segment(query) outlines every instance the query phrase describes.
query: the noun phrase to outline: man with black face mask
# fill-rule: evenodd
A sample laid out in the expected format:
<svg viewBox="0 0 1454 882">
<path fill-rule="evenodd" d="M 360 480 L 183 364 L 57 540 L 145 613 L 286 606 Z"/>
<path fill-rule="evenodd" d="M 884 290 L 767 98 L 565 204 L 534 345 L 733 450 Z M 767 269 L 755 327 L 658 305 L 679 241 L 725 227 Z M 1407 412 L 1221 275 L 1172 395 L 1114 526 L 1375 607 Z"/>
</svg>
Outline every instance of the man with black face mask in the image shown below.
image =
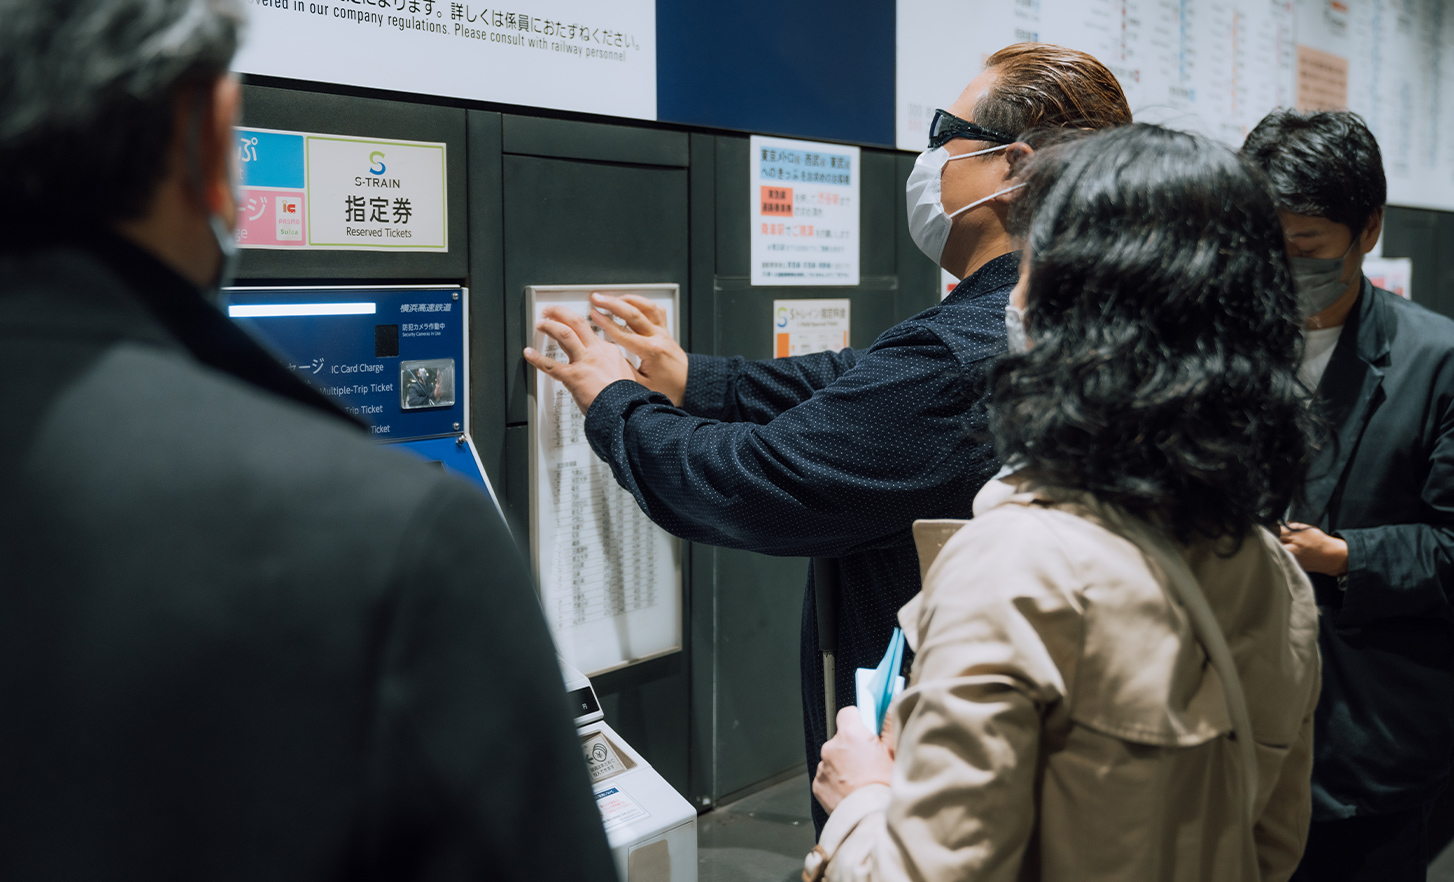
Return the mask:
<svg viewBox="0 0 1454 882">
<path fill-rule="evenodd" d="M 617 880 L 566 701 L 559 666 L 528 572 L 492 502 L 463 481 L 372 443 L 366 430 L 249 339 L 208 300 L 226 271 L 236 210 L 232 161 L 241 84 L 227 72 L 243 26 L 243 0 L 0 0 L 0 164 L 10 182 L 0 224 L 0 376 L 45 370 L 54 393 L 41 402 L 11 399 L 0 429 L 0 879 L 156 880 L 161 879 L 368 879 Z"/>
<path fill-rule="evenodd" d="M 1447 783 L 1454 740 L 1454 557 L 1454 322 L 1372 286 L 1359 270 L 1381 231 L 1386 187 L 1379 145 L 1358 116 L 1348 112 L 1297 113 L 1278 110 L 1250 132 L 1241 152 L 1268 173 L 1283 222 L 1296 290 L 1304 306 L 1306 345 L 1301 375 L 1328 426 L 1328 436 L 1316 453 L 1302 503 L 1294 507 L 1281 534 L 1284 545 L 1312 578 L 1319 605 L 1323 687 L 1316 718 L 1312 829 L 1297 880 L 1424 880 L 1424 826 L 1431 802 Z"/>
<path fill-rule="evenodd" d="M 929 149 L 920 157 L 907 186 L 910 232 L 924 254 L 963 281 L 941 304 L 884 332 L 870 348 L 760 361 L 687 354 L 669 336 L 647 301 L 595 295 L 592 305 L 626 320 L 626 329 L 593 315 L 610 338 L 643 359 L 634 370 L 615 346 L 598 338 L 584 317 L 548 309 L 541 330 L 558 341 L 572 362 L 563 365 L 530 349 L 525 358 L 566 385 L 584 412 L 590 443 L 653 521 L 688 540 L 779 555 L 828 558 L 838 573 L 834 704 L 840 708 L 855 704 L 854 669 L 876 666 L 888 645 L 898 609 L 920 591 L 920 573 L 910 528 L 915 518 L 970 517 L 973 497 L 1000 466 L 984 440 L 987 367 L 1006 349 L 1006 303 L 1018 276 L 1018 255 L 1004 224 L 1014 188 L 1011 155 L 1029 150 L 1019 139 L 1038 127 L 1103 127 L 1130 122 L 1130 112 L 1115 76 L 1088 54 L 1046 44 L 1026 43 L 1005 47 L 931 125 Z M 812 573 L 803 610 L 801 671 L 808 769 L 814 770 L 828 732 Z M 813 803 L 819 829 L 827 816 Z"/>
</svg>

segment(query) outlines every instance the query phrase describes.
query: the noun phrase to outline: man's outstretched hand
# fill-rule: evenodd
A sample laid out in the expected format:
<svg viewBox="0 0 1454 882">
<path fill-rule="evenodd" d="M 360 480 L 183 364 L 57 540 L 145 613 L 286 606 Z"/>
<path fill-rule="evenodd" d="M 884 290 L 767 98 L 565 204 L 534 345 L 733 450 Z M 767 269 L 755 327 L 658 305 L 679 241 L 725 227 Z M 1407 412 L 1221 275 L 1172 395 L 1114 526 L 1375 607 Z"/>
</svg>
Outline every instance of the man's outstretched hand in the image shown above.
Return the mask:
<svg viewBox="0 0 1454 882">
<path fill-rule="evenodd" d="M 587 412 L 598 395 L 610 384 L 621 379 L 639 381 L 639 376 L 615 344 L 598 336 L 590 323 L 577 314 L 565 308 L 552 306 L 545 309 L 543 319 L 536 328 L 557 342 L 569 360 L 564 364 L 528 346 L 524 351 L 524 358 L 534 367 L 562 383 L 571 394 L 583 413 Z"/>
<path fill-rule="evenodd" d="M 668 330 L 666 314 L 660 306 L 639 295 L 613 296 L 596 292 L 590 296 L 594 308 L 589 321 L 563 307 L 548 307 L 536 328 L 558 343 L 570 362 L 562 363 L 530 347 L 523 351 L 528 363 L 564 384 L 584 413 L 604 388 L 619 379 L 630 379 L 666 396 L 679 407 L 684 399 L 688 367 L 687 355 Z M 640 368 L 633 367 L 614 343 L 640 359 Z M 625 324 L 618 324 L 611 316 L 619 317 Z M 608 340 L 595 333 L 599 327 Z"/>
</svg>

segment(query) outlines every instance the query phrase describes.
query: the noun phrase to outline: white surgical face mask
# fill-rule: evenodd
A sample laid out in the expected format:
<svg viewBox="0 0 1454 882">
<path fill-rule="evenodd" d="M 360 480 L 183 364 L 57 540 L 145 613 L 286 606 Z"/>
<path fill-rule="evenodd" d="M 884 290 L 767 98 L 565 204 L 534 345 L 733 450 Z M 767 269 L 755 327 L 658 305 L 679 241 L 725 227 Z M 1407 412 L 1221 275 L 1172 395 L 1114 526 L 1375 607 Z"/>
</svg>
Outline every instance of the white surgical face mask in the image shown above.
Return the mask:
<svg viewBox="0 0 1454 882">
<path fill-rule="evenodd" d="M 1005 308 L 1008 351 L 1012 354 L 1021 354 L 1028 351 L 1028 343 L 1025 326 L 1025 314 L 1024 310 L 1012 304 L 1007 304 Z"/>
<path fill-rule="evenodd" d="M 1297 295 L 1302 316 L 1305 320 L 1325 310 L 1339 299 L 1348 287 L 1343 277 L 1346 258 L 1352 251 L 1354 242 L 1341 257 L 1328 259 L 1295 257 L 1290 259 L 1294 288 Z"/>
<path fill-rule="evenodd" d="M 906 196 L 909 229 L 911 237 L 919 249 L 938 264 L 952 228 L 953 218 L 981 204 L 1023 186 L 1019 184 L 1003 189 L 950 213 L 946 212 L 942 203 L 942 171 L 948 161 L 986 154 L 1005 149 L 1010 145 L 1001 145 L 991 148 L 952 156 L 944 146 L 923 152 L 917 159 L 906 184 Z"/>
</svg>

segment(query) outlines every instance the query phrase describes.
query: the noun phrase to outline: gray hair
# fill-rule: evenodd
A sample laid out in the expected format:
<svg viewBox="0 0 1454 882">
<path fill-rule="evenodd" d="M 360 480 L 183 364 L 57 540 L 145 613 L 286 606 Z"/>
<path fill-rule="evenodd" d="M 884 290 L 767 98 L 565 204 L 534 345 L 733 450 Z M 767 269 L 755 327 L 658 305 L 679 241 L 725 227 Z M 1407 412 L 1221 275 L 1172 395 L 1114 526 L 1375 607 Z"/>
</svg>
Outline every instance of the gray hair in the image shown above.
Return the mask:
<svg viewBox="0 0 1454 882">
<path fill-rule="evenodd" d="M 167 144 L 174 132 L 174 99 L 180 90 L 205 83 L 226 73 L 239 42 L 245 16 L 239 0 L 0 0 L 0 165 L 18 175 L 23 210 L 101 223 L 134 215 L 144 208 L 164 171 Z"/>
</svg>

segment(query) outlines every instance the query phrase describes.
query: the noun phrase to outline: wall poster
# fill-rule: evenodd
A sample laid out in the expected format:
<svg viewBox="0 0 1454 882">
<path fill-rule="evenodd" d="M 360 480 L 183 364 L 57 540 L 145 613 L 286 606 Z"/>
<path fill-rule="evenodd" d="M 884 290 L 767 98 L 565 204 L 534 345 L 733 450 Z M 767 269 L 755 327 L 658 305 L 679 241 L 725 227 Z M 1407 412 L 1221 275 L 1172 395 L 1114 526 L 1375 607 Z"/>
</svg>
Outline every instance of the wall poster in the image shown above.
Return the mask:
<svg viewBox="0 0 1454 882">
<path fill-rule="evenodd" d="M 860 149 L 855 147 L 752 135 L 750 139 L 748 189 L 752 285 L 797 286 L 827 285 L 852 287 L 859 284 L 859 237 Z"/>
<path fill-rule="evenodd" d="M 1443 0 L 997 0 L 897 0 L 896 146 L 922 152 L 934 110 L 951 104 L 994 51 L 1020 41 L 1050 42 L 1090 53 L 1111 69 L 1125 92 L 1135 119 L 1197 132 L 1238 148 L 1251 128 L 1273 108 L 1348 108 L 1362 115 L 1381 144 L 1391 204 L 1454 211 L 1454 6 Z"/>
<path fill-rule="evenodd" d="M 773 300 L 773 343 L 774 357 L 780 358 L 829 351 L 839 351 L 849 346 L 851 323 L 851 300 L 845 298 Z"/>
</svg>

